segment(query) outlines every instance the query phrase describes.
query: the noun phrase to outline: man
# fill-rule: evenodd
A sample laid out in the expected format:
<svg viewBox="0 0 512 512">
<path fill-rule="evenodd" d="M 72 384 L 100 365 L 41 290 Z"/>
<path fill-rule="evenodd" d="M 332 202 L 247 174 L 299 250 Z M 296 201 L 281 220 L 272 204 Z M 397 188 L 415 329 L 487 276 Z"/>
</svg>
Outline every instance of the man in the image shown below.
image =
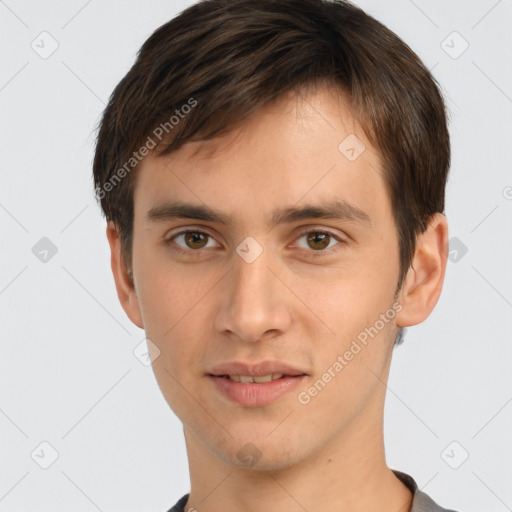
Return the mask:
<svg viewBox="0 0 512 512">
<path fill-rule="evenodd" d="M 444 510 L 419 489 L 411 476 L 386 466 L 383 436 L 384 400 L 393 347 L 402 341 L 403 329 L 426 320 L 440 297 L 447 260 L 448 229 L 444 212 L 444 191 L 451 157 L 444 101 L 432 76 L 413 52 L 394 33 L 350 3 L 316 0 L 210 0 L 195 4 L 158 29 L 142 46 L 135 64 L 114 91 L 100 124 L 94 166 L 96 193 L 105 214 L 115 282 L 120 301 L 130 319 L 146 332 L 154 371 L 164 397 L 183 424 L 190 469 L 191 491 L 170 510 L 203 512 L 325 510 L 416 512 Z"/>
</svg>

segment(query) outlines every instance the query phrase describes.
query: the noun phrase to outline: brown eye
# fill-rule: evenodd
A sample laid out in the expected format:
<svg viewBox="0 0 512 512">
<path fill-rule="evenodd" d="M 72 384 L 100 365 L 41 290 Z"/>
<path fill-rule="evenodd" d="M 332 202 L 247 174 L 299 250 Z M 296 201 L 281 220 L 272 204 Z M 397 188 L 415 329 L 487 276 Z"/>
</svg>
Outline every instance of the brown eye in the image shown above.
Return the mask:
<svg viewBox="0 0 512 512">
<path fill-rule="evenodd" d="M 299 248 L 306 250 L 312 255 L 316 252 L 319 256 L 330 253 L 342 247 L 335 247 L 344 244 L 344 241 L 334 234 L 330 232 L 319 229 L 311 229 L 303 233 L 298 238 L 296 244 Z"/>
<path fill-rule="evenodd" d="M 204 248 L 208 241 L 209 235 L 199 232 L 188 232 L 184 234 L 185 243 L 188 247 L 192 249 L 200 249 Z"/>
<path fill-rule="evenodd" d="M 199 253 L 203 249 L 218 247 L 218 245 L 215 241 L 212 236 L 205 232 L 192 230 L 185 230 L 175 234 L 175 235 L 166 240 L 166 243 L 172 246 L 175 251 L 192 253 L 196 252 Z"/>
<path fill-rule="evenodd" d="M 311 232 L 307 234 L 307 240 L 310 247 L 315 250 L 321 250 L 326 248 L 329 244 L 331 237 L 332 236 L 326 233 L 316 232 Z"/>
</svg>

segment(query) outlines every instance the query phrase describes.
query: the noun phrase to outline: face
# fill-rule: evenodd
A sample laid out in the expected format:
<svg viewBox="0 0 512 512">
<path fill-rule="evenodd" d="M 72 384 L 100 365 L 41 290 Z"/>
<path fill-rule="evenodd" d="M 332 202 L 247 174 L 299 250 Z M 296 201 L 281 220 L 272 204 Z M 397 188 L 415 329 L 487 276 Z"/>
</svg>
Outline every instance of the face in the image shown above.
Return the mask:
<svg viewBox="0 0 512 512">
<path fill-rule="evenodd" d="M 383 406 L 385 388 L 379 378 L 385 380 L 397 330 L 395 292 L 399 274 L 399 254 L 396 228 L 379 156 L 349 112 L 345 98 L 321 88 L 304 99 L 290 94 L 263 108 L 246 123 L 222 138 L 202 143 L 190 143 L 168 157 L 148 157 L 138 171 L 134 200 L 133 269 L 135 299 L 127 310 L 132 319 L 145 328 L 147 338 L 155 345 L 153 368 L 162 393 L 191 436 L 224 462 L 236 465 L 258 462 L 258 468 L 283 468 L 309 458 L 341 439 L 354 439 Z M 265 381 L 272 375 L 272 382 L 243 382 L 255 376 Z"/>
</svg>

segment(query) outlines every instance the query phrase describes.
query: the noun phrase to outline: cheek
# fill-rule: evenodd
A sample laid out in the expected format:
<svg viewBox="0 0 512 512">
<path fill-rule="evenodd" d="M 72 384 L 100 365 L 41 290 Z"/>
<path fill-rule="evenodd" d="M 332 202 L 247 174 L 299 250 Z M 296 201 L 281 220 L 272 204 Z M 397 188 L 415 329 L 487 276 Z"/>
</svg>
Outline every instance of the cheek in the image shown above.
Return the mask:
<svg viewBox="0 0 512 512">
<path fill-rule="evenodd" d="M 315 314 L 308 323 L 309 337 L 312 342 L 318 361 L 316 378 L 322 380 L 318 385 L 322 391 L 323 400 L 355 404 L 360 403 L 375 386 L 378 380 L 370 370 L 380 375 L 384 368 L 394 340 L 395 329 L 394 320 L 397 311 L 394 302 L 395 279 L 398 275 L 398 267 L 391 269 L 383 261 L 374 257 L 369 250 L 369 257 L 360 260 L 358 265 L 353 265 L 349 272 L 337 274 L 316 282 L 315 288 L 299 285 L 297 291 Z M 328 381 L 324 391 L 322 386 Z"/>
<path fill-rule="evenodd" d="M 334 270 L 312 277 L 301 278 L 290 285 L 309 307 L 314 316 L 310 317 L 318 329 L 317 334 L 322 332 L 323 340 L 328 341 L 330 337 L 340 345 L 355 337 L 364 329 L 371 326 L 392 306 L 398 271 L 398 267 L 390 269 L 381 260 L 370 255 L 368 258 L 361 257 L 358 262 L 340 270 Z"/>
<path fill-rule="evenodd" d="M 317 423 L 320 430 L 327 431 L 337 425 L 350 423 L 353 419 L 359 417 L 370 402 L 377 398 L 386 390 L 381 381 L 385 381 L 393 332 L 389 323 L 382 330 L 377 333 L 368 334 L 364 344 L 356 338 L 349 337 L 345 339 L 340 339 L 325 350 L 318 365 L 318 372 L 305 388 L 300 390 L 297 399 L 303 411 L 308 415 L 310 429 L 313 422 Z"/>
<path fill-rule="evenodd" d="M 141 235 L 138 240 L 134 239 L 133 263 L 136 288 L 144 324 L 151 332 L 147 333 L 159 338 L 164 337 L 180 319 L 186 317 L 187 313 L 201 294 L 204 287 L 201 280 L 193 279 L 193 275 L 189 272 L 183 271 L 182 267 L 173 263 L 163 247 L 158 246 L 154 240 L 146 240 Z"/>
<path fill-rule="evenodd" d="M 196 411 L 197 402 L 192 397 L 198 396 L 197 385 L 202 375 L 198 362 L 206 349 L 204 342 L 210 338 L 211 333 L 205 331 L 208 321 L 208 308 L 207 293 L 211 286 L 206 283 L 202 285 L 179 273 L 159 272 L 153 269 L 141 275 L 142 286 L 139 299 L 147 337 L 158 347 L 159 354 L 152 364 L 154 374 L 163 395 L 174 412 L 180 417 L 197 417 L 207 421 L 202 415 L 201 407 Z"/>
<path fill-rule="evenodd" d="M 139 293 L 139 301 L 147 336 L 159 341 L 168 348 L 170 339 L 175 338 L 177 334 L 184 331 L 190 333 L 199 322 L 197 321 L 198 313 L 197 306 L 206 295 L 208 291 L 207 286 L 202 286 L 197 283 L 193 283 L 179 275 L 160 275 L 154 271 L 151 276 L 146 275 Z"/>
<path fill-rule="evenodd" d="M 219 292 L 217 287 L 222 285 L 220 272 L 214 271 L 199 274 L 193 265 L 186 266 L 170 265 L 168 261 L 158 261 L 158 257 L 151 260 L 152 255 L 148 254 L 138 273 L 139 290 L 138 288 L 139 303 L 147 337 L 157 345 L 161 353 L 159 363 L 177 377 L 184 373 L 183 368 L 188 368 L 187 379 L 198 365 L 198 355 L 203 353 L 206 348 L 203 343 L 214 338 L 214 333 L 208 330 L 212 324 L 212 301 Z"/>
</svg>

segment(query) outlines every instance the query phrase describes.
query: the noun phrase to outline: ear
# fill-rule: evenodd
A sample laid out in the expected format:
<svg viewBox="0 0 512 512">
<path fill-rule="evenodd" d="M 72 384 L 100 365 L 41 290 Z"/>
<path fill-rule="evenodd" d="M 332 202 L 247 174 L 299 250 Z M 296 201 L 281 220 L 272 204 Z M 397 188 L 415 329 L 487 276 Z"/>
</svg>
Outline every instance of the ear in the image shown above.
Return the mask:
<svg viewBox="0 0 512 512">
<path fill-rule="evenodd" d="M 434 308 L 441 294 L 446 268 L 448 252 L 448 226 L 446 218 L 442 213 L 436 213 L 429 220 L 426 231 L 417 236 L 415 253 L 399 295 L 399 300 L 402 308 L 396 316 L 396 324 L 400 327 L 412 326 L 423 322 L 430 314 Z"/>
<path fill-rule="evenodd" d="M 111 252 L 111 266 L 119 300 L 124 310 L 132 322 L 143 330 L 143 325 L 138 298 L 132 281 L 128 274 L 124 258 L 122 253 L 118 227 L 110 220 L 107 225 L 106 232 Z"/>
</svg>

